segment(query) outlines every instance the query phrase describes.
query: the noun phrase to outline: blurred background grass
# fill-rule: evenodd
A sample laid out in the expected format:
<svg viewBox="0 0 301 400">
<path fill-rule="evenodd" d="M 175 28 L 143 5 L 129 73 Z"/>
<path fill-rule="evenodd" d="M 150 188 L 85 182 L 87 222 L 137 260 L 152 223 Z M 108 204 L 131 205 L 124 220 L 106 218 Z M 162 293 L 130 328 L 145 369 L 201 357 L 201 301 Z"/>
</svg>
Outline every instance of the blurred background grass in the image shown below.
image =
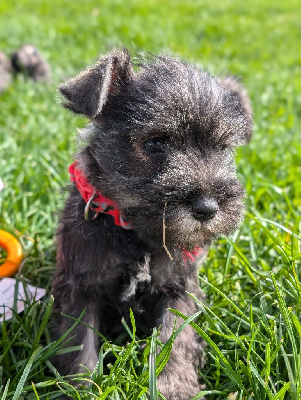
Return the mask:
<svg viewBox="0 0 301 400">
<path fill-rule="evenodd" d="M 57 0 L 14 0 L 0 3 L 0 49 L 8 54 L 26 42 L 38 47 L 51 66 L 53 80 L 48 84 L 34 84 L 20 76 L 0 98 L 0 174 L 5 186 L 0 196 L 0 227 L 19 236 L 25 250 L 26 259 L 22 271 L 23 276 L 37 284 L 49 287 L 55 262 L 54 234 L 65 194 L 61 188 L 69 182 L 67 169 L 77 148 L 76 129 L 86 122 L 83 118 L 75 117 L 61 108 L 56 100 L 56 88 L 58 84 L 95 61 L 97 57 L 115 48 L 127 47 L 133 55 L 138 51 L 170 54 L 191 61 L 215 74 L 234 74 L 241 78 L 252 101 L 254 113 L 254 135 L 249 145 L 238 149 L 237 158 L 238 170 L 241 180 L 247 189 L 247 209 L 251 216 L 264 217 L 298 233 L 300 228 L 301 186 L 301 55 L 300 48 L 301 26 L 301 8 L 299 0 L 273 1 L 207 0 L 144 0 L 87 0 L 79 1 Z M 215 244 L 201 271 L 202 275 L 228 293 L 242 306 L 245 299 L 250 299 L 261 290 L 269 292 L 271 282 L 265 278 L 272 269 L 280 283 L 291 272 L 279 251 L 279 247 L 255 219 L 247 217 L 235 240 L 239 240 L 239 249 L 249 260 L 252 271 L 246 269 L 246 263 L 241 261 L 241 257 L 233 255 L 224 239 Z M 281 242 L 294 263 L 299 260 L 300 247 L 287 232 L 281 231 Z M 222 311 L 225 302 L 218 303 L 216 293 L 204 285 L 208 300 L 217 303 Z M 300 317 L 300 303 L 290 297 L 289 303 Z M 272 225 L 267 226 L 272 235 L 279 236 Z M 232 280 L 224 281 L 228 273 Z"/>
</svg>

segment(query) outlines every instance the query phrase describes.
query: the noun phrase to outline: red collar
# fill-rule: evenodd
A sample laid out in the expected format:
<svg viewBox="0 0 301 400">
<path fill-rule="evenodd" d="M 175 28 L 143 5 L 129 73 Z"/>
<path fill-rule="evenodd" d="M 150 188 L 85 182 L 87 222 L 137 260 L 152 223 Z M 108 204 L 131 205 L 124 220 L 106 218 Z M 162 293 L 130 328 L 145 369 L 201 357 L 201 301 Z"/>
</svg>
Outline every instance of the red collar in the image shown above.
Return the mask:
<svg viewBox="0 0 301 400">
<path fill-rule="evenodd" d="M 85 218 L 89 220 L 88 214 L 90 209 L 96 213 L 92 219 L 95 219 L 99 213 L 107 214 L 113 216 L 115 225 L 119 226 L 127 230 L 133 229 L 132 225 L 124 221 L 115 203 L 110 199 L 104 196 L 89 183 L 86 177 L 80 169 L 77 162 L 74 162 L 69 168 L 69 172 L 71 181 L 75 183 L 78 190 L 86 203 L 85 212 Z M 201 255 L 203 251 L 199 246 L 195 246 L 195 248 L 190 252 L 183 248 L 182 253 L 183 258 L 185 262 L 189 261 L 193 261 Z"/>
<path fill-rule="evenodd" d="M 203 252 L 204 254 L 204 252 L 201 247 L 197 246 L 195 246 L 193 250 L 191 252 L 187 251 L 184 247 L 182 250 L 182 255 L 185 262 L 186 264 L 188 260 L 189 260 L 193 262 L 196 261 L 197 257 L 198 259 Z"/>
<path fill-rule="evenodd" d="M 77 162 L 74 162 L 69 168 L 70 177 L 71 181 L 75 183 L 80 193 L 87 204 L 85 210 L 85 218 L 89 220 L 88 214 L 90 209 L 96 213 L 93 219 L 97 217 L 99 213 L 107 214 L 113 216 L 115 225 L 120 226 L 127 230 L 132 229 L 131 224 L 124 221 L 116 205 L 112 200 L 105 197 L 89 183 L 86 177 L 80 169 Z"/>
</svg>

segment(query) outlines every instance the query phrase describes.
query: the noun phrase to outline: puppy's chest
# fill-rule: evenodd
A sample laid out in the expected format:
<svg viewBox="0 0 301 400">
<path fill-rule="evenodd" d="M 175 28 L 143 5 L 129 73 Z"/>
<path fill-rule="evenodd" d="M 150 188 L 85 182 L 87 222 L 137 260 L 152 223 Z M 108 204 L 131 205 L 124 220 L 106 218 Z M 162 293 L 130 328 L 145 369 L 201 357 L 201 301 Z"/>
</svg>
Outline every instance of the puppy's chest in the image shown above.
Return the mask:
<svg viewBox="0 0 301 400">
<path fill-rule="evenodd" d="M 139 303 L 143 304 L 149 298 L 155 297 L 159 295 L 163 292 L 166 293 L 173 291 L 179 291 L 186 288 L 187 276 L 179 273 L 178 269 L 173 264 L 161 263 L 156 259 L 152 258 L 150 254 L 146 254 L 143 261 L 137 262 L 132 264 L 128 267 L 126 272 L 123 276 L 122 282 L 120 288 L 120 301 L 123 303 Z"/>
<path fill-rule="evenodd" d="M 153 284 L 154 284 L 151 272 L 151 267 L 150 263 L 151 259 L 150 255 L 146 254 L 143 261 L 133 263 L 127 266 L 126 271 L 123 272 L 121 281 L 120 292 L 120 301 L 124 303 L 135 300 L 138 301 L 142 294 L 150 291 Z"/>
</svg>

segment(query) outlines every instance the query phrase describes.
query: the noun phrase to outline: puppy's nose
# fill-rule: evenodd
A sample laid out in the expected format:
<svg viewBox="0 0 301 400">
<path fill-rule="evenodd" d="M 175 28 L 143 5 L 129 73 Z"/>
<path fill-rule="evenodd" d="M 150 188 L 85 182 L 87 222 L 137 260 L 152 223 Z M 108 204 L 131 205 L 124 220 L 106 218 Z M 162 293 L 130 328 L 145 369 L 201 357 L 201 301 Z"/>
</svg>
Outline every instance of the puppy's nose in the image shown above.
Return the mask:
<svg viewBox="0 0 301 400">
<path fill-rule="evenodd" d="M 192 201 L 192 210 L 195 218 L 202 221 L 206 221 L 211 219 L 215 216 L 219 209 L 219 208 L 218 204 L 216 200 L 212 198 L 200 196 L 201 197 L 195 197 Z"/>
</svg>

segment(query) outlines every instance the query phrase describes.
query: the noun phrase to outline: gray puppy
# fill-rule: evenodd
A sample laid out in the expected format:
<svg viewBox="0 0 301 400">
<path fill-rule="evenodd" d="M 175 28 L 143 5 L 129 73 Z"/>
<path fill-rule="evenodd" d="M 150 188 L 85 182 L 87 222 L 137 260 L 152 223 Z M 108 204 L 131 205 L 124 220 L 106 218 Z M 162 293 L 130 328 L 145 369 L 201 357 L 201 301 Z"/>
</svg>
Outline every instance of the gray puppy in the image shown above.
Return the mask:
<svg viewBox="0 0 301 400">
<path fill-rule="evenodd" d="M 188 296 L 187 291 L 202 297 L 198 282 L 196 262 L 200 252 L 221 234 L 230 234 L 242 220 L 244 191 L 236 176 L 233 150 L 251 138 L 252 122 L 250 103 L 244 90 L 234 78 L 219 80 L 200 69 L 179 60 L 164 56 L 140 61 L 138 72 L 134 72 L 129 53 L 124 50 L 111 52 L 90 68 L 60 86 L 59 90 L 65 99 L 64 107 L 90 118 L 91 124 L 83 131 L 87 144 L 78 154 L 75 163 L 70 167 L 71 178 L 74 184 L 62 214 L 57 236 L 58 249 L 57 258 L 58 267 L 53 285 L 60 334 L 64 333 L 74 321 L 59 315 L 60 311 L 77 318 L 86 307 L 83 321 L 105 335 L 118 335 L 123 329 L 120 318 L 128 318 L 129 307 L 133 309 L 137 325 L 150 331 L 154 327 L 160 327 L 160 339 L 165 342 L 173 332 L 174 316 L 167 308 L 175 308 L 189 316 L 196 311 L 195 302 Z M 192 398 L 199 390 L 198 368 L 205 360 L 203 348 L 189 325 L 176 339 L 169 362 L 158 378 L 158 388 L 168 400 L 183 400 Z M 92 330 L 81 324 L 76 327 L 71 344 L 83 344 L 83 350 L 76 353 L 65 354 L 60 361 L 60 372 L 72 373 L 81 371 L 80 363 L 92 370 L 98 359 L 98 337 Z"/>
<path fill-rule="evenodd" d="M 48 64 L 41 54 L 37 48 L 29 44 L 24 44 L 17 50 L 12 54 L 11 59 L 13 68 L 16 73 L 22 72 L 28 77 L 36 81 L 40 81 L 45 82 L 49 80 L 50 76 L 50 69 Z"/>
</svg>

